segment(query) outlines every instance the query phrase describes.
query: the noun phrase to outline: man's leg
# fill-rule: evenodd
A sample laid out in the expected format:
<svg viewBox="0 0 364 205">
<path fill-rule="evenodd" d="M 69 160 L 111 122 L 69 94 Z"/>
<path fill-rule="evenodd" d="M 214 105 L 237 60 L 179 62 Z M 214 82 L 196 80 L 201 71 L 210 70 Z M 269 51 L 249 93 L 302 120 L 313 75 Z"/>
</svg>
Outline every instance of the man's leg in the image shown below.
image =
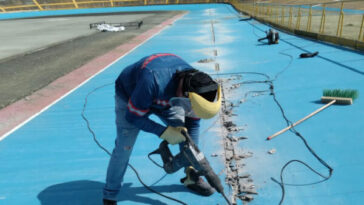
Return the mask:
<svg viewBox="0 0 364 205">
<path fill-rule="evenodd" d="M 117 195 L 121 187 L 123 179 L 129 160 L 132 150 L 138 134 L 140 130 L 125 120 L 125 114 L 127 107 L 126 102 L 117 96 L 115 96 L 115 109 L 116 117 L 117 137 L 115 141 L 115 147 L 112 153 L 109 163 L 107 171 L 106 184 L 104 188 L 104 198 L 116 201 L 117 199 Z"/>
</svg>

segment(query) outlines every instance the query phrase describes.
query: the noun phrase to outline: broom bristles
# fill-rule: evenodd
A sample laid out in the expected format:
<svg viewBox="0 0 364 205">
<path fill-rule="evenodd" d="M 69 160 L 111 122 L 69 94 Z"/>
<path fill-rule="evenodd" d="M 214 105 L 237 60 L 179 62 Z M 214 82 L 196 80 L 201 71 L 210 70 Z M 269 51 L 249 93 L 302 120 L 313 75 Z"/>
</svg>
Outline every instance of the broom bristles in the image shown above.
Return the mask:
<svg viewBox="0 0 364 205">
<path fill-rule="evenodd" d="M 357 90 L 349 89 L 344 90 L 340 89 L 325 89 L 323 92 L 323 96 L 328 97 L 334 97 L 347 98 L 351 98 L 353 100 L 357 99 L 359 94 Z"/>
</svg>

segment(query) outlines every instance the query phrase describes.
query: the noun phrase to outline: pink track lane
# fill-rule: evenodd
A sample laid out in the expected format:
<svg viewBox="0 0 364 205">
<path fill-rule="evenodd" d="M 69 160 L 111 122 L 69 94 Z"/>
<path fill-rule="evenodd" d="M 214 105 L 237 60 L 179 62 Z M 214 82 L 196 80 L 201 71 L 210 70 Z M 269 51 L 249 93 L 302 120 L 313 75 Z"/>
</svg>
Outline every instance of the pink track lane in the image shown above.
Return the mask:
<svg viewBox="0 0 364 205">
<path fill-rule="evenodd" d="M 121 58 L 156 34 L 163 30 L 167 26 L 171 24 L 186 14 L 184 12 L 183 14 L 179 14 L 167 20 L 147 31 L 135 37 L 127 43 L 122 44 L 113 50 L 92 60 L 86 64 L 49 84 L 49 85 L 35 92 L 31 95 L 12 104 L 0 110 L 0 140 L 4 139 L 9 134 L 28 121 L 58 100 L 69 93 L 83 83 L 107 67 L 115 61 Z"/>
</svg>

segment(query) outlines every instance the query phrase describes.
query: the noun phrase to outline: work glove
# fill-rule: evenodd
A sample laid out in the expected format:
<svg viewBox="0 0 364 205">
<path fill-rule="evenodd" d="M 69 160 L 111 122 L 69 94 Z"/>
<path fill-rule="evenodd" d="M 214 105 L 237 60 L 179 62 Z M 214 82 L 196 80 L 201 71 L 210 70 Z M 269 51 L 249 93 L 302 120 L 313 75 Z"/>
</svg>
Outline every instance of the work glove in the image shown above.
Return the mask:
<svg viewBox="0 0 364 205">
<path fill-rule="evenodd" d="M 185 136 L 182 133 L 182 131 L 187 132 L 187 128 L 183 127 L 176 127 L 168 126 L 166 130 L 161 134 L 160 138 L 166 140 L 168 143 L 172 145 L 180 143 L 186 140 Z"/>
</svg>

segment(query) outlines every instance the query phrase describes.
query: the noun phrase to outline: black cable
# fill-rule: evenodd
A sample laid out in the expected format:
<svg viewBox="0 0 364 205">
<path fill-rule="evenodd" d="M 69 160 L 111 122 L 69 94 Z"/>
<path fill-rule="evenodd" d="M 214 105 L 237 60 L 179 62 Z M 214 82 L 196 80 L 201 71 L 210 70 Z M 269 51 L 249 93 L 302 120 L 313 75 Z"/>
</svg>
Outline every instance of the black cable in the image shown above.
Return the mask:
<svg viewBox="0 0 364 205">
<path fill-rule="evenodd" d="M 159 192 L 151 188 L 143 182 L 138 173 L 136 169 L 129 163 L 128 165 L 135 173 L 138 179 L 142 185 L 150 191 L 159 195 L 166 198 L 174 201 L 184 205 L 188 205 L 187 204 L 177 199 L 170 197 Z"/>
<path fill-rule="evenodd" d="M 329 175 L 325 176 L 320 173 L 314 169 L 306 163 L 300 160 L 296 160 L 296 159 L 288 161 L 281 169 L 280 174 L 280 181 L 277 180 L 272 177 L 271 179 L 280 186 L 282 190 L 282 194 L 281 199 L 279 203 L 280 205 L 283 203 L 285 195 L 285 185 L 294 186 L 304 186 L 316 184 L 321 183 L 327 180 L 332 177 L 333 168 L 329 166 L 326 162 L 319 157 L 316 153 L 309 145 L 304 137 L 293 127 L 289 130 L 300 138 L 303 142 L 305 146 L 312 155 L 324 166 L 329 170 Z M 284 183 L 283 178 L 283 173 L 287 166 L 294 162 L 301 163 L 313 172 L 318 175 L 324 179 L 319 181 L 305 184 L 288 184 Z M 275 78 L 270 82 L 270 86 L 271 94 L 273 97 L 273 99 L 279 108 L 283 117 L 287 124 L 287 126 L 291 126 L 293 124 L 287 117 L 285 113 L 283 108 L 277 99 L 274 90 L 273 80 L 274 82 L 278 77 L 281 74 L 290 66 L 293 60 L 292 56 L 281 51 L 280 54 L 285 55 L 290 57 L 290 61 L 286 67 L 283 70 L 276 74 Z"/>
<path fill-rule="evenodd" d="M 306 163 L 300 160 L 294 159 L 289 161 L 281 168 L 280 175 L 280 181 L 279 181 L 272 177 L 271 179 L 280 186 L 282 190 L 282 194 L 281 199 L 279 203 L 280 205 L 283 203 L 285 195 L 285 185 L 294 186 L 304 186 L 316 184 L 326 181 L 331 178 L 333 172 L 333 168 L 327 164 L 324 160 L 319 157 L 316 153 L 309 145 L 304 137 L 293 127 L 289 130 L 300 138 L 303 142 L 305 146 L 312 155 L 324 166 L 329 170 L 329 175 L 325 176 L 314 169 Z M 303 184 L 290 184 L 284 183 L 283 178 L 283 173 L 287 166 L 294 162 L 301 163 L 313 172 L 323 178 L 324 179 L 316 182 L 315 182 Z M 287 117 L 282 106 L 278 101 L 275 94 L 274 89 L 273 81 L 275 81 L 278 77 L 281 74 L 290 66 L 293 60 L 292 56 L 281 51 L 280 54 L 290 57 L 290 61 L 286 67 L 283 70 L 276 74 L 274 79 L 266 82 L 269 82 L 271 94 L 273 97 L 273 99 L 279 108 L 281 112 L 282 116 L 286 122 L 288 127 L 289 126 L 293 124 L 292 123 Z M 252 25 L 251 22 L 247 21 L 253 28 L 253 33 L 258 37 L 259 37 L 255 32 L 255 30 L 256 26 Z M 287 41 L 285 41 L 286 43 L 291 45 L 293 43 L 287 43 Z M 263 30 L 259 29 L 259 30 L 263 32 Z"/>
<path fill-rule="evenodd" d="M 81 115 L 82 117 L 85 121 L 87 125 L 87 127 L 90 133 L 92 134 L 94 142 L 98 145 L 98 147 L 105 151 L 107 154 L 111 156 L 111 153 L 105 148 L 100 144 L 96 137 L 96 135 L 92 129 L 88 120 L 85 115 L 85 112 L 88 100 L 89 95 L 90 95 L 97 90 L 110 85 L 115 84 L 113 83 L 108 83 L 101 86 L 97 87 L 91 91 L 86 95 L 85 100 L 82 111 Z"/>
<path fill-rule="evenodd" d="M 92 129 L 90 125 L 89 121 L 85 115 L 85 112 L 87 104 L 88 97 L 97 90 L 110 85 L 112 85 L 115 83 L 107 83 L 92 90 L 86 95 L 85 100 L 82 111 L 81 115 L 82 117 L 85 121 L 87 125 L 87 127 L 90 133 L 92 134 L 94 142 L 98 145 L 98 147 L 102 149 L 104 151 L 110 156 L 111 156 L 111 154 L 106 148 L 102 146 L 98 140 L 97 140 L 95 132 Z M 186 203 L 177 199 L 170 197 L 159 192 L 146 185 L 140 177 L 138 171 L 129 163 L 128 162 L 128 166 L 133 170 L 137 177 L 139 181 L 144 187 L 150 191 L 168 199 L 172 200 L 178 203 L 183 205 L 187 205 Z"/>
<path fill-rule="evenodd" d="M 327 180 L 332 176 L 333 168 L 332 168 L 323 160 L 322 160 L 308 144 L 305 138 L 297 131 L 296 131 L 293 126 L 290 130 L 292 132 L 302 140 L 305 146 L 314 157 L 323 165 L 329 170 L 329 176 L 325 176 L 314 169 L 306 163 L 300 160 L 295 159 L 293 160 L 288 161 L 281 169 L 280 174 L 280 181 L 277 180 L 273 178 L 270 178 L 281 187 L 282 191 L 282 196 L 280 201 L 279 204 L 282 204 L 284 199 L 285 193 L 285 185 L 292 186 L 303 186 L 312 185 L 316 184 L 321 183 Z M 287 166 L 293 162 L 297 162 L 302 164 L 312 171 L 313 172 L 318 175 L 324 179 L 319 181 L 310 183 L 302 184 L 292 184 L 284 183 L 283 178 L 283 173 Z M 282 106 L 277 99 L 274 89 L 273 80 L 267 80 L 263 81 L 249 81 L 238 83 L 241 84 L 245 84 L 262 83 L 269 84 L 270 93 L 273 97 L 273 99 L 276 104 L 279 108 L 283 117 L 287 124 L 287 126 L 291 126 L 293 124 L 287 117 Z M 249 92 L 253 92 L 255 91 L 250 91 L 244 96 L 246 97 Z M 279 74 L 283 73 L 281 71 Z M 275 76 L 278 77 L 278 74 Z"/>
<path fill-rule="evenodd" d="M 331 178 L 333 172 L 333 168 L 327 164 L 324 160 L 319 157 L 316 153 L 308 144 L 305 138 L 297 131 L 296 131 L 294 127 L 293 126 L 290 130 L 290 131 L 300 138 L 303 142 L 305 146 L 314 157 L 323 165 L 329 170 L 329 175 L 325 176 L 320 173 L 314 169 L 306 163 L 300 160 L 296 160 L 296 159 L 288 161 L 281 169 L 280 174 L 280 181 L 276 180 L 275 178 L 271 177 L 271 180 L 278 184 L 281 188 L 282 192 L 281 201 L 280 199 L 279 205 L 283 203 L 285 195 L 285 185 L 294 186 L 304 186 L 318 184 L 323 182 L 326 181 Z M 320 176 L 325 179 L 318 181 L 314 182 L 305 184 L 288 184 L 284 183 L 283 178 L 283 173 L 286 167 L 293 162 L 301 163 L 302 164 L 308 168 L 316 174 Z M 271 93 L 275 102 L 278 106 L 281 112 L 281 113 L 287 124 L 287 126 L 291 126 L 293 124 L 292 123 L 286 116 L 283 108 L 276 98 L 276 96 L 274 92 L 273 83 L 271 86 Z"/>
<path fill-rule="evenodd" d="M 157 166 L 163 169 L 164 169 L 164 167 L 156 162 L 156 161 L 151 158 L 150 156 L 154 154 L 150 153 L 148 155 L 149 160 Z"/>
</svg>

